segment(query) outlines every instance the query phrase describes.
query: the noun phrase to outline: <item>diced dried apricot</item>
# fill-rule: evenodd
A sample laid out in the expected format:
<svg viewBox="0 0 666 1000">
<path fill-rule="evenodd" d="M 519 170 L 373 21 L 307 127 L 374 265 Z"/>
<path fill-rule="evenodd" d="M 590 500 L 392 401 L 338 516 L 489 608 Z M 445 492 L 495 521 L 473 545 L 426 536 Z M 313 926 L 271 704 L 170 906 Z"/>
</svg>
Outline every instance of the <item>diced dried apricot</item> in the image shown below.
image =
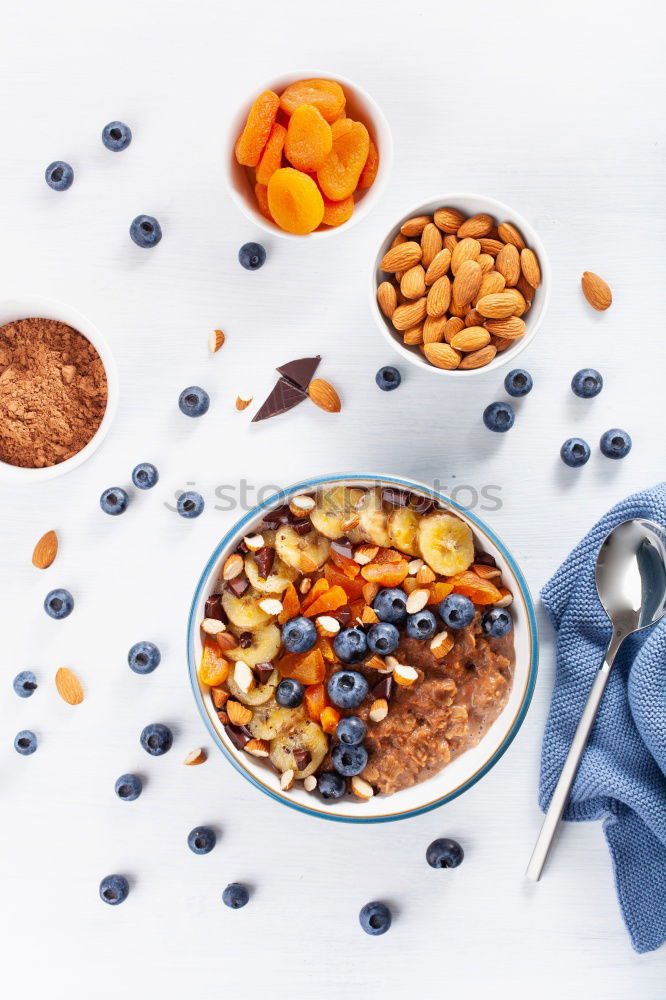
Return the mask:
<svg viewBox="0 0 666 1000">
<path fill-rule="evenodd" d="M 498 588 L 489 580 L 484 580 L 472 571 L 466 571 L 450 578 L 450 582 L 453 586 L 453 591 L 466 596 L 476 604 L 492 604 L 501 599 L 502 595 Z"/>
<path fill-rule="evenodd" d="M 369 140 L 369 150 L 367 158 L 357 185 L 358 189 L 367 189 L 372 185 L 377 175 L 379 164 L 379 156 L 377 148 L 373 140 Z"/>
<path fill-rule="evenodd" d="M 331 548 L 330 553 L 331 561 L 350 579 L 355 579 L 358 575 L 360 571 L 360 565 L 350 558 L 339 552 L 335 548 Z"/>
<path fill-rule="evenodd" d="M 362 593 L 363 597 L 367 604 L 371 605 L 380 588 L 378 583 L 368 582 L 364 584 Z"/>
<path fill-rule="evenodd" d="M 321 653 L 325 662 L 330 663 L 338 662 L 330 639 L 326 637 L 319 637 L 316 642 L 314 648 L 318 649 Z"/>
<path fill-rule="evenodd" d="M 339 585 L 347 595 L 349 600 L 355 600 L 361 598 L 363 594 L 363 580 L 358 578 L 352 580 L 342 572 L 329 562 L 326 565 L 324 570 L 326 578 L 331 586 Z"/>
<path fill-rule="evenodd" d="M 291 582 L 286 589 L 281 599 L 282 603 L 282 610 L 278 616 L 278 620 L 279 624 L 283 624 L 300 614 L 300 603 L 298 595 L 294 586 Z"/>
<path fill-rule="evenodd" d="M 215 641 L 211 637 L 207 637 L 203 645 L 203 651 L 198 673 L 199 679 L 203 684 L 213 687 L 223 684 L 227 679 L 229 672 L 229 665 L 222 655 L 220 648 Z"/>
<path fill-rule="evenodd" d="M 437 581 L 429 586 L 430 596 L 427 603 L 430 605 L 439 603 L 453 591 L 453 583 L 441 581 Z"/>
<path fill-rule="evenodd" d="M 330 585 L 328 580 L 322 577 L 316 580 L 304 599 L 302 605 L 302 610 L 304 614 L 309 607 L 317 601 L 321 595 L 327 591 Z"/>
<path fill-rule="evenodd" d="M 325 207 L 323 220 L 323 224 L 333 227 L 340 226 L 349 220 L 353 213 L 354 207 L 354 203 L 353 194 L 341 201 L 332 201 L 324 196 L 324 203 Z"/>
<path fill-rule="evenodd" d="M 315 601 L 309 605 L 305 613 L 309 617 L 332 612 L 337 610 L 346 604 L 348 599 L 345 591 L 340 586 L 333 586 L 324 593 Z"/>
<path fill-rule="evenodd" d="M 278 96 L 273 91 L 266 91 L 256 99 L 249 113 L 244 129 L 236 143 L 235 150 L 236 159 L 240 164 L 253 167 L 257 166 L 272 129 L 280 104 Z"/>
<path fill-rule="evenodd" d="M 361 616 L 361 620 L 363 624 L 373 624 L 378 623 L 379 619 L 377 614 L 372 607 L 366 605 L 363 609 Z"/>
<path fill-rule="evenodd" d="M 403 554 L 394 549 L 381 547 L 378 551 L 377 555 L 371 560 L 375 563 L 383 564 L 388 563 L 398 563 L 404 560 Z"/>
<path fill-rule="evenodd" d="M 350 602 L 349 607 L 352 619 L 351 624 L 355 624 L 356 619 L 360 618 L 366 605 L 364 599 L 362 598 Z"/>
<path fill-rule="evenodd" d="M 323 710 L 320 717 L 320 723 L 324 732 L 329 735 L 334 735 L 341 716 L 337 710 L 331 706 L 327 706 Z"/>
<path fill-rule="evenodd" d="M 309 686 L 305 689 L 305 701 L 306 709 L 310 718 L 314 721 L 319 722 L 322 712 L 326 707 L 328 702 L 327 699 L 326 688 L 322 683 Z"/>
<path fill-rule="evenodd" d="M 276 122 L 272 128 L 267 142 L 256 169 L 256 179 L 259 184 L 267 185 L 272 175 L 282 164 L 282 156 L 287 130 L 280 124 Z"/>
<path fill-rule="evenodd" d="M 278 226 L 285 231 L 298 235 L 305 235 L 313 231 L 321 224 L 324 213 L 324 203 L 322 195 L 315 182 L 307 174 L 292 168 L 280 168 L 273 173 L 268 184 L 268 202 L 271 215 Z"/>
<path fill-rule="evenodd" d="M 332 129 L 333 139 L 333 148 L 317 172 L 318 184 L 325 196 L 334 201 L 341 201 L 354 193 L 369 152 L 369 133 L 362 123 L 343 118 L 333 123 Z"/>
<path fill-rule="evenodd" d="M 268 204 L 267 187 L 264 185 L 257 183 L 255 186 L 255 195 L 261 214 L 271 221 L 273 221 L 270 212 Z"/>
<path fill-rule="evenodd" d="M 315 106 L 309 105 L 301 105 L 294 112 L 289 122 L 284 147 L 285 156 L 294 167 L 305 172 L 317 171 L 331 151 L 333 142 L 331 127 Z"/>
<path fill-rule="evenodd" d="M 370 582 L 378 583 L 383 587 L 398 587 L 408 575 L 408 564 L 405 560 L 399 563 L 371 563 L 363 567 L 361 571 L 363 577 Z"/>
<path fill-rule="evenodd" d="M 326 671 L 322 654 L 319 648 L 315 647 L 306 653 L 288 653 L 278 661 L 277 668 L 282 676 L 298 680 L 305 685 L 311 685 L 321 683 L 324 679 Z"/>
<path fill-rule="evenodd" d="M 280 97 L 280 107 L 287 115 L 293 115 L 297 108 L 303 105 L 311 105 L 317 108 L 327 122 L 332 122 L 343 113 L 346 101 L 343 89 L 337 81 L 322 79 L 309 79 L 296 82 L 287 87 Z"/>
</svg>

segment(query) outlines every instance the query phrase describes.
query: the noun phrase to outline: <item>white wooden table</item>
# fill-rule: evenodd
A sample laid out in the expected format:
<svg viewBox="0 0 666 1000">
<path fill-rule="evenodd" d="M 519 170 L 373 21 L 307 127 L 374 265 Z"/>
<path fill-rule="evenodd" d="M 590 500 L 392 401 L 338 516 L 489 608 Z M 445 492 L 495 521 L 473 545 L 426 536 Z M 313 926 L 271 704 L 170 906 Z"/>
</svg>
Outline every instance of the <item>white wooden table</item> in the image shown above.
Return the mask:
<svg viewBox="0 0 666 1000">
<path fill-rule="evenodd" d="M 269 996 L 292 997 L 484 995 L 516 998 L 663 997 L 665 954 L 633 955 L 615 901 L 610 865 L 599 823 L 565 829 L 543 883 L 529 886 L 522 876 L 541 819 L 535 800 L 540 744 L 553 678 L 552 640 L 543 620 L 541 669 L 533 704 L 518 738 L 496 768 L 466 795 L 438 811 L 401 824 L 356 828 L 304 819 L 257 794 L 213 749 L 204 767 L 184 768 L 184 754 L 208 739 L 190 694 L 184 656 L 186 611 L 204 559 L 238 514 L 215 499 L 215 488 L 246 480 L 252 490 L 330 471 L 391 471 L 452 487 L 493 488 L 501 503 L 476 507 L 515 552 L 535 594 L 579 537 L 611 503 L 663 475 L 664 451 L 656 409 L 662 394 L 665 237 L 663 12 L 656 2 L 561 3 L 549 9 L 529 2 L 387 4 L 266 2 L 107 0 L 94 4 L 36 0 L 1 15 L 2 152 L 0 271 L 5 296 L 26 292 L 58 297 L 78 307 L 103 329 L 115 350 L 122 380 L 121 411 L 101 452 L 72 476 L 32 490 L 3 489 L 0 540 L 2 662 L 0 767 L 3 789 L 1 975 L 9 994 L 24 998 Z M 536 382 L 509 435 L 492 435 L 480 424 L 483 406 L 502 395 L 500 375 L 455 384 L 402 365 L 403 386 L 385 395 L 373 385 L 376 368 L 393 361 L 367 310 L 368 269 L 377 244 L 394 220 L 424 199 L 458 189 L 496 195 L 533 221 L 549 250 L 554 272 L 553 301 L 542 331 L 523 357 Z M 259 81 L 302 66 L 350 76 L 373 92 L 395 131 L 396 161 L 390 189 L 376 212 L 349 234 L 315 245 L 269 239 L 266 267 L 252 275 L 236 263 L 237 247 L 260 234 L 239 215 L 223 190 L 221 137 L 229 115 Z M 321 373 L 340 389 L 344 410 L 335 418 L 306 404 L 285 417 L 255 426 L 232 406 L 238 392 L 265 397 L 276 365 L 310 352 L 323 354 Z M 595 451 L 586 469 L 567 470 L 557 457 L 561 441 L 577 432 L 595 445 L 602 430 L 619 425 L 631 431 L 635 447 L 626 462 L 610 463 Z M 125 484 L 136 461 L 155 461 L 161 482 L 117 520 L 101 515 L 97 497 L 107 485 Z M 423 861 L 426 845 L 440 835 L 457 836 L 466 848 L 466 863 L 455 872 L 433 872 Z M 387 899 L 395 911 L 390 935 L 370 941 L 357 926 L 357 909 L 373 897 Z M 165 237 L 155 252 L 140 252 L 128 241 L 128 223 L 141 211 L 159 217 Z M 142 637 L 158 641 L 164 660 L 152 677 L 137 677 L 126 667 L 127 648 Z M 594 315 L 579 293 L 584 268 L 604 274 L 614 291 L 613 308 Z M 176 732 L 173 752 L 151 759 L 138 747 L 139 730 L 150 721 L 167 721 Z M 188 422 L 177 410 L 178 391 L 194 382 L 209 388 L 213 403 L 206 418 Z M 568 390 L 572 373 L 586 364 L 601 368 L 607 385 L 597 401 L 579 401 Z M 87 700 L 75 710 L 58 700 L 51 677 L 65 663 L 80 673 Z M 34 540 L 49 527 L 60 532 L 61 552 L 53 568 L 41 574 L 29 564 Z M 99 878 L 116 870 L 132 878 L 129 902 L 114 910 L 97 899 Z M 206 495 L 206 515 L 187 524 L 167 508 L 186 483 Z M 117 156 L 104 151 L 98 134 L 113 117 L 130 123 L 135 137 L 130 150 Z M 71 588 L 76 612 L 60 624 L 46 618 L 40 603 L 52 585 Z M 41 176 L 55 157 L 74 163 L 76 182 L 67 194 L 52 193 Z M 207 857 L 191 855 L 185 836 L 199 822 L 220 828 L 219 846 Z M 128 769 L 146 775 L 145 792 L 131 805 L 114 797 L 113 780 Z M 252 904 L 237 914 L 222 907 L 220 891 L 232 879 L 252 886 Z M 32 700 L 18 701 L 10 686 L 15 672 L 35 668 L 42 685 Z M 13 734 L 26 726 L 40 733 L 39 753 L 22 760 L 11 747 Z M 225 349 L 211 359 L 205 341 L 214 326 L 227 332 Z"/>
</svg>

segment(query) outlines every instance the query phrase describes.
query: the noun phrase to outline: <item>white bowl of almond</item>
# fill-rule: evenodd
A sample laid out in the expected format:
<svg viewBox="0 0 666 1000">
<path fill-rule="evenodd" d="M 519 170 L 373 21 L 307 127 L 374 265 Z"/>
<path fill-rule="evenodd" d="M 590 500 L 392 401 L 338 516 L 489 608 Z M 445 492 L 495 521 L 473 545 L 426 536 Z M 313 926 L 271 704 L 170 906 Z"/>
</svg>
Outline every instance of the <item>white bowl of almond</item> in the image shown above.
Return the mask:
<svg viewBox="0 0 666 1000">
<path fill-rule="evenodd" d="M 298 484 L 247 514 L 218 545 L 200 579 L 192 605 L 188 631 L 189 672 L 195 698 L 214 741 L 239 772 L 268 795 L 301 811 L 339 821 L 364 822 L 405 818 L 442 804 L 476 782 L 502 756 L 523 720 L 536 677 L 537 639 L 532 601 L 520 571 L 503 544 L 474 516 L 425 486 L 394 476 L 330 476 Z"/>
<path fill-rule="evenodd" d="M 493 199 L 469 194 L 451 195 L 419 205 L 392 228 L 380 247 L 371 272 L 371 309 L 383 334 L 402 355 L 421 368 L 433 369 L 459 378 L 493 370 L 512 362 L 536 335 L 545 314 L 550 292 L 550 269 L 543 245 L 532 225 L 510 207 Z"/>
</svg>

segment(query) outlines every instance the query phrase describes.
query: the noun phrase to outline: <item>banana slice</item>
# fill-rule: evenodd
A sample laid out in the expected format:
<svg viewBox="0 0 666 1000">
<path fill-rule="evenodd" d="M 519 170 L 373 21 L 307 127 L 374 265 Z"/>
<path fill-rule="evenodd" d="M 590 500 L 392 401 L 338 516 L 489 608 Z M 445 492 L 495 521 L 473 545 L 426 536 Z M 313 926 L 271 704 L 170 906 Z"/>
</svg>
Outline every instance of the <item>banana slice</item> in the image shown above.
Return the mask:
<svg viewBox="0 0 666 1000">
<path fill-rule="evenodd" d="M 252 630 L 267 624 L 270 620 L 270 616 L 263 611 L 258 605 L 258 596 L 256 592 L 251 590 L 240 597 L 235 596 L 231 591 L 225 590 L 222 594 L 222 606 L 230 622 L 244 630 Z"/>
<path fill-rule="evenodd" d="M 281 643 L 281 634 L 279 628 L 273 624 L 260 627 L 252 632 L 252 644 L 246 648 L 238 647 L 230 649 L 226 654 L 233 661 L 243 661 L 252 667 L 259 663 L 270 663 L 279 654 Z"/>
<path fill-rule="evenodd" d="M 472 532 L 468 525 L 456 517 L 443 513 L 437 513 L 421 519 L 418 534 L 418 541 L 422 557 L 434 571 L 445 576 L 451 576 L 464 571 L 472 564 L 474 557 L 474 546 Z"/>
<path fill-rule="evenodd" d="M 287 565 L 305 573 L 309 573 L 321 568 L 328 558 L 330 546 L 328 539 L 313 531 L 304 536 L 300 536 L 291 525 L 284 525 L 277 530 L 275 542 L 278 555 Z"/>
<path fill-rule="evenodd" d="M 308 719 L 304 719 L 286 733 L 277 737 L 271 741 L 269 757 L 274 766 L 282 773 L 290 769 L 294 770 L 296 779 L 302 779 L 315 772 L 323 760 L 328 750 L 328 740 L 320 726 L 316 723 Z M 299 770 L 296 757 L 299 750 L 308 751 L 312 758 L 303 768 Z"/>
<path fill-rule="evenodd" d="M 272 740 L 283 735 L 304 719 L 305 715 L 303 706 L 294 709 L 284 708 L 272 698 L 254 709 L 253 717 L 248 724 L 248 728 L 255 739 Z"/>
<path fill-rule="evenodd" d="M 320 492 L 317 497 L 316 504 L 310 515 L 311 523 L 321 534 L 331 539 L 337 539 L 345 535 L 344 522 L 353 514 L 355 509 L 352 496 L 349 490 L 343 486 L 338 486 Z"/>
<path fill-rule="evenodd" d="M 383 547 L 391 547 L 391 540 L 387 526 L 387 515 L 383 508 L 380 489 L 367 492 L 363 505 L 360 510 L 359 529 L 363 535 L 365 540 Z"/>
<path fill-rule="evenodd" d="M 232 696 L 239 701 L 248 706 L 261 706 L 269 701 L 273 698 L 279 679 L 278 671 L 274 671 L 266 683 L 262 685 L 257 685 L 248 692 L 243 691 L 236 682 L 232 670 L 227 680 L 227 685 Z"/>
<path fill-rule="evenodd" d="M 418 540 L 419 518 L 414 510 L 405 507 L 394 510 L 388 517 L 388 530 L 393 546 L 402 552 L 414 556 L 420 555 Z"/>
<path fill-rule="evenodd" d="M 260 577 L 258 567 L 254 556 L 250 554 L 245 557 L 245 569 L 247 577 L 254 588 L 264 594 L 282 594 L 290 583 L 294 581 L 297 575 L 297 570 L 283 562 L 280 558 L 276 558 L 270 574 L 264 579 Z"/>
</svg>

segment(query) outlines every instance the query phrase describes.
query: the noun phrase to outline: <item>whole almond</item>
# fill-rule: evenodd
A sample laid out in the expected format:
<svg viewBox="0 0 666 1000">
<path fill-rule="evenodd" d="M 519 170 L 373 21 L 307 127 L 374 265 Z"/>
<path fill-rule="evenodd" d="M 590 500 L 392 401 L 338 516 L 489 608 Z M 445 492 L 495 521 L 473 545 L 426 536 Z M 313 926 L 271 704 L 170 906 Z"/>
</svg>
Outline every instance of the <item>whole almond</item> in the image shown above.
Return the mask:
<svg viewBox="0 0 666 1000">
<path fill-rule="evenodd" d="M 209 349 L 211 353 L 216 353 L 221 348 L 225 341 L 225 334 L 220 330 L 214 330 L 209 334 L 208 343 Z"/>
<path fill-rule="evenodd" d="M 392 322 L 395 329 L 402 331 L 417 325 L 425 319 L 426 313 L 426 297 L 398 306 L 392 317 Z"/>
<path fill-rule="evenodd" d="M 442 369 L 449 370 L 455 369 L 459 366 L 461 359 L 461 355 L 446 343 L 440 343 L 436 344 L 424 344 L 424 353 L 428 361 L 435 366 Z"/>
<path fill-rule="evenodd" d="M 390 281 L 384 281 L 379 284 L 377 291 L 377 301 L 380 309 L 385 316 L 390 319 L 397 306 L 397 295 L 395 286 Z"/>
<path fill-rule="evenodd" d="M 421 235 L 427 225 L 432 223 L 432 217 L 425 215 L 413 217 L 404 222 L 401 227 L 400 232 L 408 238 Z"/>
<path fill-rule="evenodd" d="M 471 353 L 466 354 L 463 358 L 460 364 L 460 369 L 467 370 L 475 369 L 483 367 L 491 362 L 496 355 L 497 351 L 495 347 L 489 344 L 481 349 Z"/>
<path fill-rule="evenodd" d="M 251 721 L 253 714 L 251 710 L 237 701 L 233 700 L 229 700 L 226 704 L 226 711 L 232 724 L 239 726 L 243 726 Z"/>
<path fill-rule="evenodd" d="M 474 307 L 464 316 L 464 323 L 465 327 L 482 326 L 484 325 L 485 319 Z"/>
<path fill-rule="evenodd" d="M 513 340 L 522 337 L 525 333 L 526 327 L 524 321 L 515 315 L 504 319 L 490 319 L 485 322 L 486 329 L 492 334 L 505 339 Z"/>
<path fill-rule="evenodd" d="M 391 248 L 398 246 L 407 242 L 407 238 L 402 233 L 398 232 L 392 241 Z"/>
<path fill-rule="evenodd" d="M 452 294 L 454 303 L 457 309 L 469 304 L 479 291 L 483 275 L 480 266 L 476 260 L 465 260 L 460 266 L 456 274 L 453 284 Z"/>
<path fill-rule="evenodd" d="M 222 632 L 218 632 L 215 636 L 215 639 L 219 647 L 222 651 L 226 651 L 238 647 L 238 641 L 232 633 L 226 631 Z"/>
<path fill-rule="evenodd" d="M 491 335 L 491 344 L 496 347 L 497 352 L 499 353 L 505 350 L 509 347 L 513 345 L 514 341 L 510 339 L 498 337 L 495 335 Z"/>
<path fill-rule="evenodd" d="M 444 339 L 446 343 L 450 344 L 454 336 L 464 328 L 465 324 L 463 319 L 458 317 L 450 317 L 447 321 L 444 331 Z"/>
<path fill-rule="evenodd" d="M 456 274 L 462 264 L 467 260 L 477 260 L 481 251 L 480 243 L 475 239 L 468 237 L 458 242 L 452 252 L 451 261 L 451 269 L 454 275 Z"/>
<path fill-rule="evenodd" d="M 532 288 L 538 288 L 541 282 L 541 273 L 537 257 L 530 248 L 525 248 L 521 250 L 520 261 L 523 275 L 528 283 Z"/>
<path fill-rule="evenodd" d="M 583 293 L 591 306 L 598 311 L 604 311 L 609 308 L 612 302 L 612 294 L 609 286 L 600 276 L 592 272 L 587 271 L 583 273 L 581 281 Z"/>
<path fill-rule="evenodd" d="M 448 249 L 452 254 L 455 247 L 459 243 L 458 237 L 453 234 L 447 234 L 444 236 L 443 243 L 444 247 Z"/>
<path fill-rule="evenodd" d="M 432 317 L 442 317 L 448 309 L 451 299 L 451 283 L 447 275 L 442 275 L 430 288 L 427 298 L 427 314 Z"/>
<path fill-rule="evenodd" d="M 451 253 L 449 249 L 443 247 L 432 260 L 426 271 L 425 279 L 427 287 L 431 285 L 439 278 L 448 272 L 451 260 Z"/>
<path fill-rule="evenodd" d="M 425 227 L 421 235 L 422 261 L 423 266 L 427 269 L 436 256 L 442 249 L 443 244 L 441 231 L 430 221 Z"/>
<path fill-rule="evenodd" d="M 341 411 L 341 403 L 338 395 L 336 391 L 328 382 L 318 377 L 310 382 L 308 388 L 308 394 L 312 402 L 325 411 L 334 413 Z"/>
<path fill-rule="evenodd" d="M 498 225 L 498 234 L 500 239 L 506 244 L 510 244 L 514 246 L 520 251 L 524 249 L 526 245 L 524 240 L 519 230 L 511 222 L 503 222 Z"/>
<path fill-rule="evenodd" d="M 464 319 L 469 308 L 469 304 L 460 305 L 452 299 L 448 311 L 451 316 L 459 318 L 463 320 L 463 326 L 464 324 Z"/>
<path fill-rule="evenodd" d="M 426 288 L 424 267 L 420 264 L 418 264 L 404 272 L 400 282 L 400 289 L 402 294 L 408 299 L 416 299 L 421 297 L 425 294 Z"/>
<path fill-rule="evenodd" d="M 450 346 L 456 350 L 464 353 L 476 351 L 487 346 L 490 342 L 490 333 L 484 327 L 478 326 L 466 327 L 452 338 Z"/>
<path fill-rule="evenodd" d="M 435 317 L 427 316 L 423 325 L 423 343 L 440 343 L 444 338 L 444 332 L 448 321 L 445 316 L 441 317 Z"/>
<path fill-rule="evenodd" d="M 514 302 L 514 310 L 513 315 L 522 316 L 528 307 L 525 299 L 521 293 L 515 288 L 506 288 L 503 294 L 508 295 Z"/>
<path fill-rule="evenodd" d="M 465 218 L 463 214 L 457 210 L 449 207 L 445 207 L 437 210 L 434 214 L 434 223 L 440 230 L 447 234 L 456 234 L 458 230 L 463 223 Z"/>
<path fill-rule="evenodd" d="M 504 246 L 497 256 L 495 262 L 495 269 L 504 276 L 507 286 L 511 287 L 515 286 L 519 278 L 521 271 L 521 264 L 520 255 L 517 249 L 513 244 L 509 243 Z"/>
<path fill-rule="evenodd" d="M 501 241 L 488 237 L 481 237 L 479 241 L 482 252 L 494 257 L 496 257 L 502 249 L 504 245 Z"/>
<path fill-rule="evenodd" d="M 492 271 L 495 267 L 495 260 L 490 254 L 481 253 L 477 259 L 482 271 L 484 275 Z"/>
<path fill-rule="evenodd" d="M 415 265 L 420 262 L 422 254 L 421 247 L 417 242 L 407 241 L 389 250 L 384 256 L 380 265 L 382 270 L 388 272 L 396 272 L 403 271 Z"/>
<path fill-rule="evenodd" d="M 477 301 L 476 308 L 481 314 L 487 318 L 495 318 L 499 319 L 508 317 L 514 314 L 516 303 L 514 297 L 506 290 L 498 293 L 485 295 Z"/>
<path fill-rule="evenodd" d="M 57 671 L 55 677 L 55 682 L 57 690 L 62 699 L 70 705 L 76 705 L 81 703 L 84 699 L 84 695 L 81 683 L 73 672 L 68 668 L 61 667 Z"/>
<path fill-rule="evenodd" d="M 530 306 L 535 293 L 535 288 L 531 286 L 526 279 L 524 274 L 521 269 L 521 274 L 515 287 L 523 296 Z"/>
<path fill-rule="evenodd" d="M 484 213 L 480 213 L 465 220 L 459 228 L 456 235 L 461 239 L 468 237 L 478 238 L 487 236 L 493 227 L 494 223 L 490 215 Z"/>
<path fill-rule="evenodd" d="M 477 300 L 487 295 L 499 293 L 504 290 L 506 283 L 503 275 L 496 271 L 492 271 L 483 275 L 479 292 L 477 296 Z"/>
<path fill-rule="evenodd" d="M 55 531 L 50 530 L 41 537 L 35 546 L 32 556 L 32 562 L 35 567 L 39 569 L 46 569 L 53 563 L 56 557 L 58 549 L 58 539 Z"/>
<path fill-rule="evenodd" d="M 420 324 L 411 328 L 404 332 L 403 336 L 403 340 L 406 345 L 411 346 L 417 345 L 423 343 L 424 335 L 424 324 Z"/>
</svg>

